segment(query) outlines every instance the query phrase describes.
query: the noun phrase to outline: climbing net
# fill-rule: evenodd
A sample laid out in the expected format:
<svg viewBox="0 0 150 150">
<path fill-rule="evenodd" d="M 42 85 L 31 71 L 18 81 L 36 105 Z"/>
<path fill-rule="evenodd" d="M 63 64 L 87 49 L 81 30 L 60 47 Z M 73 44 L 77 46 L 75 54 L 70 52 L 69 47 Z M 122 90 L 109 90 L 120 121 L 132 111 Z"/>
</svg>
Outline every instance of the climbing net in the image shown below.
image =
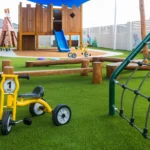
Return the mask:
<svg viewBox="0 0 150 150">
<path fill-rule="evenodd" d="M 121 99 L 120 105 L 120 109 L 114 107 L 115 111 L 119 113 L 119 115 L 127 121 L 128 121 L 131 126 L 136 128 L 144 137 L 150 139 L 150 136 L 148 134 L 148 125 L 150 114 L 150 95 L 143 94 L 142 90 L 141 89 L 144 83 L 148 81 L 145 79 L 148 79 L 150 75 L 150 71 L 147 71 L 144 77 L 140 82 L 137 88 L 135 89 L 131 88 L 129 82 L 133 79 L 134 75 L 138 70 L 142 69 L 142 67 L 147 67 L 147 70 L 150 69 L 150 64 L 144 63 L 150 58 L 148 55 L 148 57 L 141 61 L 135 61 L 133 60 L 129 62 L 136 64 L 134 65 L 138 66 L 133 70 L 131 74 L 125 82 L 124 84 L 119 82 L 118 80 L 114 79 L 114 83 L 118 85 L 122 88 Z M 140 97 L 143 97 L 146 102 L 146 110 L 144 122 L 144 128 L 142 129 L 137 126 L 135 120 L 137 119 L 135 113 L 136 115 L 136 104 L 138 100 L 136 100 Z M 125 93 L 125 92 L 128 91 L 133 93 L 133 97 L 134 97 L 132 104 L 131 111 L 131 116 L 127 117 L 124 112 Z M 150 91 L 149 92 L 150 94 Z"/>
</svg>

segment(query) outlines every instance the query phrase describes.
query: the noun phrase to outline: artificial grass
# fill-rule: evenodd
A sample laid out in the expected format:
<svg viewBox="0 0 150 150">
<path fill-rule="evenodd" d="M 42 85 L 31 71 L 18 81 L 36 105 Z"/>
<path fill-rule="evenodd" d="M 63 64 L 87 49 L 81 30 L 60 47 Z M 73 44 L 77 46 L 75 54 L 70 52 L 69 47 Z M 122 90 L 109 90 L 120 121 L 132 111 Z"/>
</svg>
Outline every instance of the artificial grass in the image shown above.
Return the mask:
<svg viewBox="0 0 150 150">
<path fill-rule="evenodd" d="M 113 50 L 109 48 L 99 47 L 88 47 L 90 48 L 94 50 L 94 49 L 97 50 L 102 50 L 108 52 L 106 51 L 115 52 L 123 53 L 123 55 L 118 55 L 120 56 L 117 55 L 112 57 L 114 57 L 118 58 L 116 57 L 121 58 L 126 58 L 134 49 L 132 51 L 128 50 L 121 50 L 119 49 Z M 136 56 L 137 60 L 139 58 L 143 58 L 143 54 L 141 53 L 140 53 Z"/>
<path fill-rule="evenodd" d="M 20 89 L 19 93 L 23 93 L 32 91 L 35 86 L 39 85 L 43 86 L 45 90 L 45 94 L 44 99 L 54 108 L 59 104 L 66 104 L 71 107 L 72 112 L 72 116 L 71 121 L 67 124 L 63 126 L 57 127 L 53 125 L 50 114 L 45 114 L 41 116 L 37 117 L 32 117 L 33 122 L 31 126 L 26 126 L 21 123 L 14 126 L 11 133 L 7 136 L 0 135 L 0 149 L 13 150 L 19 149 L 24 150 L 32 149 L 35 150 L 39 149 L 42 150 L 92 150 L 90 149 L 99 150 L 149 150 L 150 145 L 150 141 L 143 138 L 141 134 L 134 128 L 133 128 L 123 119 L 117 114 L 113 117 L 108 115 L 109 83 L 109 79 L 106 78 L 106 69 L 104 65 L 103 72 L 103 83 L 95 85 L 91 83 L 92 79 L 92 74 L 86 77 L 80 76 L 79 74 L 71 75 L 42 76 L 36 77 L 31 77 L 29 81 L 20 79 Z M 144 127 L 143 123 L 145 118 L 145 108 L 147 108 L 149 103 L 144 99 L 139 99 L 136 105 L 136 116 L 137 120 L 136 122 L 140 127 Z M 125 113 L 128 117 L 131 113 L 131 106 L 134 98 L 134 94 L 128 92 L 125 96 L 125 103 L 124 107 Z M 146 72 L 144 71 L 138 71 L 130 83 L 129 86 L 133 88 L 137 88 L 139 84 Z M 25 117 L 29 117 L 31 116 L 28 109 L 28 106 L 17 108 L 17 119 L 21 119 Z M 24 65 L 25 59 L 15 58 L 11 58 L 16 70 L 21 70 L 25 69 Z M 120 99 L 122 88 L 116 85 L 116 106 L 120 108 Z M 130 71 L 125 71 L 121 74 L 121 78 L 120 82 L 125 83 L 130 74 Z M 143 87 L 141 92 L 149 93 L 149 82 L 147 81 Z M 62 65 L 58 66 L 53 66 L 53 68 L 66 67 L 71 67 L 72 65 Z M 41 67 L 32 67 L 32 69 L 41 69 Z M 73 65 L 75 67 L 81 65 Z M 52 66 L 48 67 L 51 68 Z"/>
</svg>

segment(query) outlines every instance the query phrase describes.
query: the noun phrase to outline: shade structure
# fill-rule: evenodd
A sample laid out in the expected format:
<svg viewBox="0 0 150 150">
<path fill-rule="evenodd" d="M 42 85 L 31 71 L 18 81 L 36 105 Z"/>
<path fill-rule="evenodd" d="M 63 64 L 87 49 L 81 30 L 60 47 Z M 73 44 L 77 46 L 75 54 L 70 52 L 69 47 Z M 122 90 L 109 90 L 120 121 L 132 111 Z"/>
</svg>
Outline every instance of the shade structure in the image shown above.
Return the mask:
<svg viewBox="0 0 150 150">
<path fill-rule="evenodd" d="M 53 4 L 55 6 L 62 6 L 62 4 L 67 5 L 69 7 L 75 6 L 78 7 L 82 4 L 88 1 L 91 1 L 89 0 L 28 0 L 28 1 L 40 4 L 45 5 Z"/>
</svg>

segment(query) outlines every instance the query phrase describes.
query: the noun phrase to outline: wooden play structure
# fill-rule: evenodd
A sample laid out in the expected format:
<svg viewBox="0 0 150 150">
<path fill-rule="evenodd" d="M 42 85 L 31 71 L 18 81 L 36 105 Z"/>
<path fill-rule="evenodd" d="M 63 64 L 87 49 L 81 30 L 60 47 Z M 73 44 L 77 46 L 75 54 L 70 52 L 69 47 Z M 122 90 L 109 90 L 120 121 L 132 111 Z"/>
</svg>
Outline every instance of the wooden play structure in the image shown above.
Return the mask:
<svg viewBox="0 0 150 150">
<path fill-rule="evenodd" d="M 5 15 L 5 17 L 3 23 L 2 30 L 0 38 L 0 46 L 3 47 L 17 47 L 17 38 L 12 24 L 10 18 L 10 12 L 8 8 L 6 9 L 4 9 Z"/>
<path fill-rule="evenodd" d="M 53 35 L 53 30 L 59 31 L 63 30 L 65 35 L 69 35 L 69 44 L 70 48 L 72 44 L 71 37 L 73 35 L 79 35 L 80 39 L 80 44 L 82 47 L 82 4 L 79 8 L 74 6 L 71 8 L 66 7 L 68 6 L 62 5 L 62 8 L 54 8 L 53 5 L 49 5 L 45 9 L 42 5 L 36 4 L 36 6 L 35 7 L 31 7 L 30 3 L 29 5 L 28 3 L 26 7 L 22 7 L 22 3 L 20 3 L 19 8 L 19 20 L 18 39 L 18 49 L 19 51 L 26 50 L 38 50 L 38 37 L 41 35 Z"/>
</svg>

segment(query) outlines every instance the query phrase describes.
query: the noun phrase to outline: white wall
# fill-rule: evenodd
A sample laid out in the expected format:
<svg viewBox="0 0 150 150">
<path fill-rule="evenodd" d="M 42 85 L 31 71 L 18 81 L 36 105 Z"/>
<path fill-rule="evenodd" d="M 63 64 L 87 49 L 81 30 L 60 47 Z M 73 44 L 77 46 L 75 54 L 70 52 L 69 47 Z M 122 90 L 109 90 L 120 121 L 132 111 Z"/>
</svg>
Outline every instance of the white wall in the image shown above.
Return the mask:
<svg viewBox="0 0 150 150">
<path fill-rule="evenodd" d="M 141 28 L 140 21 L 137 21 L 133 22 L 128 22 L 127 24 L 123 24 L 117 25 L 116 43 L 116 49 L 122 49 L 131 50 L 137 46 L 140 43 L 141 39 Z M 91 42 L 92 40 L 93 42 L 96 38 L 97 44 L 97 46 L 100 47 L 110 48 L 113 49 L 114 35 L 114 26 L 103 26 L 101 27 L 87 28 L 83 30 L 84 32 L 83 40 L 84 42 L 88 40 L 89 38 L 88 36 L 88 39 L 86 35 L 89 34 Z M 150 20 L 146 20 L 147 32 L 148 34 L 150 31 Z"/>
</svg>

